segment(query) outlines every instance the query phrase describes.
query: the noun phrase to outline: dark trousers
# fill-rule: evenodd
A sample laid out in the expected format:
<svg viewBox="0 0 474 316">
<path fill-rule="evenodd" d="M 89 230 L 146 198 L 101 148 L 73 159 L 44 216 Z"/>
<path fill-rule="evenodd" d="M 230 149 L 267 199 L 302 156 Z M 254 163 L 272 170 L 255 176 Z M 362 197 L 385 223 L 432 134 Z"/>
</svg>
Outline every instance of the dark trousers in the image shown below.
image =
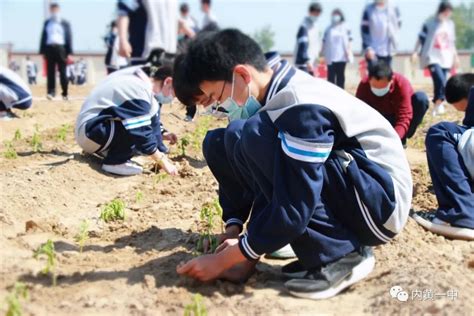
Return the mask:
<svg viewBox="0 0 474 316">
<path fill-rule="evenodd" d="M 36 77 L 28 77 L 28 81 L 30 85 L 35 85 L 37 84 Z"/>
<path fill-rule="evenodd" d="M 333 62 L 332 64 L 328 65 L 328 81 L 334 84 L 335 84 L 341 88 L 344 89 L 345 85 L 345 74 L 346 62 Z"/>
<path fill-rule="evenodd" d="M 395 202 L 388 202 L 387 197 L 392 196 L 393 186 L 391 179 L 385 171 L 369 162 L 370 167 L 363 170 L 355 160 L 347 164 L 333 152 L 322 168 L 323 186 L 319 197 L 302 197 L 310 200 L 314 198 L 320 200 L 303 234 L 289 242 L 303 265 L 308 268 L 320 266 L 336 260 L 353 251 L 362 244 L 369 245 L 378 245 L 388 242 L 396 234 L 386 229 L 383 225 L 391 215 L 393 209 L 387 205 Z M 251 132 L 252 137 L 263 137 L 257 146 L 253 144 L 245 144 L 240 140 L 246 120 L 238 120 L 230 123 L 228 127 L 209 131 L 204 140 L 203 150 L 207 163 L 219 184 L 219 200 L 224 210 L 224 217 L 228 211 L 245 220 L 249 215 L 251 208 L 250 226 L 257 219 L 272 200 L 279 200 L 272 195 L 274 182 L 268 179 L 278 179 L 274 174 L 274 162 L 281 153 L 281 142 L 273 124 L 256 124 L 245 128 L 245 133 Z M 361 164 L 366 159 L 364 153 L 359 150 L 355 150 L 350 153 L 354 157 L 360 157 Z M 274 238 L 284 238 L 285 230 L 277 233 L 273 232 Z M 251 154 L 257 151 L 267 153 L 262 155 Z M 257 114 L 259 121 L 264 114 Z M 278 249 L 268 249 L 268 253 Z M 387 179 L 386 185 L 381 183 Z"/>
<path fill-rule="evenodd" d="M 26 110 L 30 108 L 32 104 L 32 100 L 31 98 L 27 100 L 20 103 L 18 103 L 12 106 L 12 108 L 13 108 L 21 110 Z M 8 110 L 5 104 L 1 101 L 0 102 L 0 111 L 6 111 Z"/>
<path fill-rule="evenodd" d="M 426 148 L 429 168 L 434 190 L 438 201 L 439 206 L 436 215 L 439 219 L 459 227 L 464 227 L 474 229 L 474 184 L 470 177 L 469 173 L 460 154 L 457 149 L 458 137 L 464 133 L 468 128 L 449 122 L 442 122 L 431 127 L 428 132 L 426 138 Z"/>
<path fill-rule="evenodd" d="M 56 68 L 59 70 L 60 80 L 62 91 L 62 96 L 68 96 L 68 81 L 66 73 L 67 54 L 64 46 L 60 45 L 49 45 L 46 47 L 46 51 L 45 55 L 47 63 L 47 93 L 54 96 L 56 93 Z"/>
<path fill-rule="evenodd" d="M 433 64 L 428 66 L 433 81 L 434 91 L 434 95 L 433 102 L 435 102 L 439 100 L 444 101 L 445 99 L 445 86 L 447 81 L 447 77 L 449 72 L 449 69 L 443 68 L 438 64 Z"/>
</svg>

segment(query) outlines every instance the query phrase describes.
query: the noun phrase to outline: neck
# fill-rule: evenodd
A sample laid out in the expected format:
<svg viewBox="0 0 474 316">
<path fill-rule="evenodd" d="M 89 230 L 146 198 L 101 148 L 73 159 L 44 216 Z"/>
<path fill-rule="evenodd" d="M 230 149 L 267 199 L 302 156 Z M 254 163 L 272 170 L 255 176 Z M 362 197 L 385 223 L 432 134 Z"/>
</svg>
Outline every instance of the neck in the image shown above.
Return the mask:
<svg viewBox="0 0 474 316">
<path fill-rule="evenodd" d="M 259 102 L 263 102 L 268 89 L 269 89 L 270 83 L 272 79 L 273 73 L 274 73 L 272 69 L 268 67 L 264 72 L 258 72 L 255 76 L 254 78 L 258 89 L 258 94 L 257 99 Z"/>
</svg>

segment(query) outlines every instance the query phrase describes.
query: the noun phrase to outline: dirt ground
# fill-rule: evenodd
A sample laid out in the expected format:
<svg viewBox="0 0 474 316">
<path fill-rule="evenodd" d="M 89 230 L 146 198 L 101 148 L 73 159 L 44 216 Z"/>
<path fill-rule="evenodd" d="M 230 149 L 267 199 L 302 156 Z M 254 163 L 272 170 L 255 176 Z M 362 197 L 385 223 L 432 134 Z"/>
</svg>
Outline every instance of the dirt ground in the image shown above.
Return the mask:
<svg viewBox="0 0 474 316">
<path fill-rule="evenodd" d="M 72 101 L 46 101 L 43 96 L 45 87 L 36 87 L 34 105 L 31 110 L 19 113 L 21 119 L 0 123 L 0 222 L 1 226 L 0 247 L 0 312 L 6 311 L 5 298 L 17 280 L 26 283 L 29 290 L 29 299 L 21 302 L 25 315 L 182 315 L 186 305 L 192 302 L 194 293 L 201 293 L 209 315 L 345 315 L 349 314 L 402 315 L 423 314 L 472 315 L 474 304 L 474 243 L 449 240 L 425 231 L 410 219 L 404 231 L 391 244 L 375 248 L 376 270 L 366 279 L 333 299 L 314 301 L 293 298 L 286 293 L 279 268 L 288 262 L 264 259 L 258 266 L 258 272 L 245 284 L 233 284 L 219 281 L 204 285 L 178 276 L 174 268 L 181 261 L 192 257 L 198 235 L 197 226 L 201 205 L 217 197 L 217 185 L 197 147 L 188 146 L 186 159 L 176 159 L 183 170 L 178 178 L 162 177 L 149 172 L 139 176 L 124 178 L 110 176 L 101 172 L 98 159 L 82 155 L 73 138 L 73 125 L 83 99 L 91 88 L 72 87 Z M 415 186 L 414 208 L 431 210 L 437 207 L 432 190 L 423 145 L 424 134 L 433 120 L 429 115 L 407 151 L 412 167 Z M 166 126 L 180 136 L 193 134 L 196 128 L 202 128 L 208 122 L 201 118 L 193 123 L 183 123 L 184 110 L 177 105 L 164 108 L 163 120 Z M 39 274 L 46 261 L 33 259 L 33 250 L 49 239 L 54 241 L 57 258 L 57 286 L 51 286 L 51 277 Z M 126 203 L 126 218 L 123 222 L 106 224 L 98 219 L 104 204 L 118 197 Z M 83 220 L 89 221 L 89 238 L 81 254 L 74 239 Z M 390 298 L 389 289 L 397 284 L 411 295 L 406 303 Z M 34 152 L 31 140 L 36 132 L 43 146 L 38 152 Z M 4 157 L 9 148 L 14 148 L 18 157 L 12 160 Z M 450 109 L 445 119 L 459 120 L 460 116 Z"/>
</svg>

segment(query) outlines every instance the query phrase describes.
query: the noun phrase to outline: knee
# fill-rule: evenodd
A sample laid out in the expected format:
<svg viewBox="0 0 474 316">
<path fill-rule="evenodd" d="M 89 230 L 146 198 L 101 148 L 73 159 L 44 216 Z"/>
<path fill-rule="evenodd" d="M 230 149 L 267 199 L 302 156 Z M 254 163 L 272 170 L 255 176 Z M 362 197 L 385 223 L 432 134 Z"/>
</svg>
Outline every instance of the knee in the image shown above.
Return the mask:
<svg viewBox="0 0 474 316">
<path fill-rule="evenodd" d="M 205 158 L 208 163 L 213 161 L 222 157 L 221 153 L 222 149 L 220 148 L 224 146 L 224 137 L 225 129 L 221 128 L 209 131 L 208 131 L 204 139 L 202 144 L 203 154 Z"/>
<path fill-rule="evenodd" d="M 414 108 L 418 108 L 425 111 L 429 108 L 429 100 L 428 95 L 424 92 L 419 91 L 419 92 L 414 93 L 412 97 L 412 105 Z"/>
<path fill-rule="evenodd" d="M 30 99 L 28 100 L 15 105 L 14 108 L 21 109 L 19 110 L 24 110 L 29 109 L 32 105 L 32 99 Z"/>
<path fill-rule="evenodd" d="M 451 131 L 458 126 L 454 123 L 448 122 L 441 122 L 431 127 L 430 127 L 427 133 L 425 141 L 425 145 L 428 152 L 432 150 L 437 146 L 446 141 L 452 141 L 450 135 L 451 135 L 450 131 Z"/>
<path fill-rule="evenodd" d="M 241 139 L 242 132 L 245 124 L 245 120 L 236 120 L 231 122 L 230 122 L 226 129 L 225 128 L 224 141 L 225 147 L 229 149 L 232 149 L 237 141 Z"/>
</svg>

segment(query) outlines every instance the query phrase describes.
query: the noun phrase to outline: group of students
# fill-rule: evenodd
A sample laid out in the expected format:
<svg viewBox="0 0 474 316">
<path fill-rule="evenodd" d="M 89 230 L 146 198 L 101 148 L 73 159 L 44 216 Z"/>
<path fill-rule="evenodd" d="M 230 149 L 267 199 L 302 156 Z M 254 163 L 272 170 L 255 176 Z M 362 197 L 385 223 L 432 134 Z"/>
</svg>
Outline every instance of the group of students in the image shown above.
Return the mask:
<svg viewBox="0 0 474 316">
<path fill-rule="evenodd" d="M 295 53 L 295 64 L 298 68 L 313 74 L 318 62 L 317 58 L 321 53 L 328 68 L 328 80 L 344 89 L 345 81 L 345 70 L 347 63 L 353 62 L 353 56 L 351 43 L 352 39 L 350 28 L 346 24 L 343 12 L 339 9 L 334 9 L 331 14 L 331 23 L 324 32 L 321 46 L 317 21 L 322 12 L 322 6 L 318 3 L 314 3 L 309 6 L 308 15 L 298 29 Z M 434 104 L 433 115 L 443 114 L 445 110 L 444 106 L 445 96 L 444 88 L 450 71 L 459 67 L 459 59 L 456 48 L 455 24 L 451 19 L 453 8 L 449 1 L 442 1 L 438 7 L 435 15 L 424 23 L 420 32 L 413 55 L 413 63 L 420 59 L 420 65 L 422 69 L 429 69 L 433 82 L 434 90 Z M 391 66 L 393 57 L 397 53 L 398 41 L 398 34 L 402 24 L 399 10 L 387 0 L 374 0 L 373 3 L 368 4 L 364 10 L 361 23 L 362 47 L 369 68 L 379 61 L 383 61 Z"/>
<path fill-rule="evenodd" d="M 387 61 L 377 60 L 369 69 L 369 76 L 360 83 L 355 96 L 326 81 L 314 77 L 273 53 L 264 54 L 256 42 L 237 29 L 203 32 L 189 42 L 186 51 L 173 60 L 164 50 L 152 50 L 142 64 L 116 71 L 96 86 L 84 103 L 76 120 L 75 135 L 77 142 L 85 152 L 103 157 L 103 170 L 112 174 L 133 175 L 142 172 L 142 167 L 130 159 L 138 154 L 148 156 L 170 174 L 175 176 L 179 170 L 167 157 L 168 150 L 163 140 L 175 144 L 177 136 L 167 131 L 160 122 L 160 107 L 171 102 L 175 96 L 185 105 L 202 104 L 215 117 L 229 119 L 227 127 L 208 131 L 203 143 L 204 157 L 219 186 L 219 202 L 223 209 L 225 232 L 218 236 L 219 246 L 216 251 L 179 264 L 176 272 L 203 281 L 222 279 L 242 282 L 252 274 L 259 259 L 265 254 L 298 259 L 282 267 L 282 273 L 290 279 L 284 284 L 290 293 L 298 297 L 321 299 L 332 297 L 364 278 L 374 269 L 375 260 L 371 247 L 386 244 L 402 231 L 410 214 L 420 225 L 433 232 L 453 238 L 474 240 L 474 74 L 463 74 L 452 77 L 445 87 L 446 99 L 458 110 L 467 112 L 462 125 L 443 122 L 430 128 L 426 141 L 429 168 L 439 206 L 436 212 L 411 211 L 413 182 L 403 144 L 415 131 L 429 105 L 427 94 L 414 91 L 407 79 L 392 70 Z M 28 99 L 18 96 L 0 104 L 8 109 L 14 104 L 27 104 Z M 8 80 L 0 68 L 0 84 Z"/>
</svg>

